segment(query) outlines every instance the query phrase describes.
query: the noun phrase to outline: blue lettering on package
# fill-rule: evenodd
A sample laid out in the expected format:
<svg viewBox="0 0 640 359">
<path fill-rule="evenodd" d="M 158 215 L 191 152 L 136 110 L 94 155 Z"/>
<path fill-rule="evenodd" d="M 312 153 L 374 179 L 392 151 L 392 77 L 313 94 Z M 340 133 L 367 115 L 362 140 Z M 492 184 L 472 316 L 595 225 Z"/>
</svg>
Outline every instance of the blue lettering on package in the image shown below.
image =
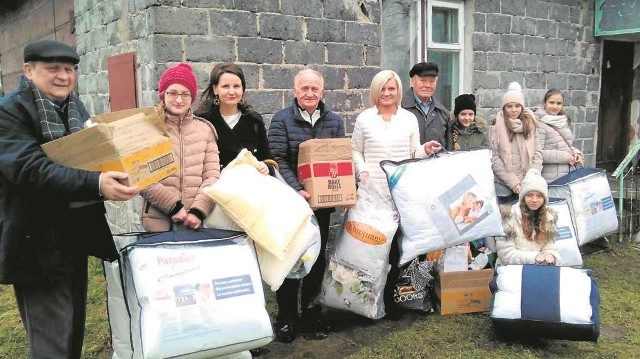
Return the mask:
<svg viewBox="0 0 640 359">
<path fill-rule="evenodd" d="M 213 280 L 214 290 L 216 299 L 218 300 L 253 294 L 254 290 L 250 275 L 241 275 L 243 276 L 238 276 L 216 279 Z"/>
<path fill-rule="evenodd" d="M 603 198 L 602 201 L 603 210 L 606 210 L 614 207 L 614 202 L 612 196 L 610 196 Z"/>
<path fill-rule="evenodd" d="M 572 238 L 572 235 L 571 230 L 569 226 L 562 226 L 557 228 L 557 236 L 556 240 L 563 240 Z"/>
</svg>

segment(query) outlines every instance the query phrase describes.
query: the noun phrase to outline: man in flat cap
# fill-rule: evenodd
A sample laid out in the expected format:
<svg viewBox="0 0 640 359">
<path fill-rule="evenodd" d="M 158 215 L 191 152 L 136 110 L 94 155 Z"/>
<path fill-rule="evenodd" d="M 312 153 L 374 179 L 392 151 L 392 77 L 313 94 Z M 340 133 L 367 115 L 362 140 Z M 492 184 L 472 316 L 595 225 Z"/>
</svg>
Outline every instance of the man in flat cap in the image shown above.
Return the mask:
<svg viewBox="0 0 640 359">
<path fill-rule="evenodd" d="M 414 64 L 409 73 L 411 86 L 411 91 L 407 92 L 402 101 L 402 107 L 408 110 L 414 114 L 418 120 L 420 135 L 420 143 L 425 143 L 432 140 L 436 141 L 443 147 L 449 150 L 451 149 L 449 110 L 439 101 L 433 97 L 436 90 L 438 75 L 438 65 L 432 62 L 422 62 Z"/>
<path fill-rule="evenodd" d="M 122 184 L 128 174 L 119 172 L 93 172 L 66 167 L 51 161 L 39 145 L 81 130 L 89 116 L 82 103 L 73 91 L 76 83 L 78 55 L 74 49 L 63 43 L 50 40 L 41 40 L 27 45 L 24 50 L 23 75 L 16 90 L 0 99 L 0 283 L 13 285 L 19 311 L 29 339 L 30 358 L 80 358 L 84 334 L 87 282 L 87 256 L 92 255 L 106 259 L 115 259 L 117 255 L 104 214 L 105 210 L 101 200 L 127 200 L 136 195 L 138 189 Z M 70 202 L 93 201 L 92 205 L 76 208 Z"/>
</svg>

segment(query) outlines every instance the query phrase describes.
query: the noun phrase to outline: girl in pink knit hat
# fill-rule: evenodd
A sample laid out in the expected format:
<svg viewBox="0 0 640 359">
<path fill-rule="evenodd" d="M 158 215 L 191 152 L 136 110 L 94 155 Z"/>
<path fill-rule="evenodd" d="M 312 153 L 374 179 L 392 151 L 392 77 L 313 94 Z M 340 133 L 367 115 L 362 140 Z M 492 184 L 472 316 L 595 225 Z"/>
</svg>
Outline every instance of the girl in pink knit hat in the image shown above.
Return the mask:
<svg viewBox="0 0 640 359">
<path fill-rule="evenodd" d="M 496 183 L 496 193 L 501 203 L 511 202 L 516 199 L 521 190 L 521 183 L 525 175 L 530 168 L 536 168 L 539 172 L 542 167 L 541 145 L 537 138 L 536 127 L 537 119 L 533 112 L 524 106 L 524 97 L 520 85 L 516 82 L 512 82 L 503 98 L 502 108 L 497 113 L 496 122 L 491 131 L 492 165 Z"/>
<path fill-rule="evenodd" d="M 214 208 L 214 201 L 201 189 L 215 182 L 220 176 L 220 169 L 216 131 L 208 121 L 193 115 L 191 107 L 193 100 L 197 94 L 197 83 L 190 65 L 185 62 L 165 69 L 158 83 L 158 94 L 161 101 L 156 107 L 158 114 L 164 121 L 167 132 L 172 143 L 175 160 L 179 165 L 179 171 L 142 191 L 141 194 L 145 200 L 142 217 L 143 228 L 148 231 L 162 231 L 185 228 L 196 229 L 200 228 L 202 221 Z"/>
</svg>

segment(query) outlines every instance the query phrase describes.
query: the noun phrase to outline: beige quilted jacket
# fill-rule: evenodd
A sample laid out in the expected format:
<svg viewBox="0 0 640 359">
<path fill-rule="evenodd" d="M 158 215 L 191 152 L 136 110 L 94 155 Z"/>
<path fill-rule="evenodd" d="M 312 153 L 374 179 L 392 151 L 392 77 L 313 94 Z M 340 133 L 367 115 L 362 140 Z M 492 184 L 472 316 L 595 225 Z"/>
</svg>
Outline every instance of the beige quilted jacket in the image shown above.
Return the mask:
<svg viewBox="0 0 640 359">
<path fill-rule="evenodd" d="M 149 187 L 141 192 L 145 200 L 142 216 L 143 227 L 148 231 L 163 231 L 171 229 L 171 222 L 168 214 L 178 201 L 182 202 L 187 211 L 192 208 L 196 209 L 206 216 L 212 211 L 214 204 L 213 200 L 201 190 L 205 187 L 213 183 L 220 177 L 219 153 L 216 141 L 217 136 L 212 125 L 204 119 L 194 116 L 191 112 L 183 119 L 165 113 L 160 105 L 157 106 L 165 120 L 166 128 L 173 146 L 175 159 L 178 163 L 178 172 Z"/>
</svg>

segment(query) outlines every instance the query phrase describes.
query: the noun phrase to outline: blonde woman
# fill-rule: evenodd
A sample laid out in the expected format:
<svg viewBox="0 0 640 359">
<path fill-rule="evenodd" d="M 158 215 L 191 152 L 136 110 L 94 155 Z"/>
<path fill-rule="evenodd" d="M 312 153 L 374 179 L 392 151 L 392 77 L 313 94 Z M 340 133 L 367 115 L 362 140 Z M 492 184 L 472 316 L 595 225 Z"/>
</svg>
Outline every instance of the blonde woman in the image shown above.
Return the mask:
<svg viewBox="0 0 640 359">
<path fill-rule="evenodd" d="M 411 158 L 423 158 L 434 154 L 442 149 L 441 144 L 434 140 L 421 145 L 417 118 L 412 113 L 400 106 L 402 97 L 402 84 L 400 78 L 394 71 L 384 70 L 376 74 L 373 79 L 370 88 L 370 99 L 372 106 L 361 113 L 357 117 L 352 137 L 352 152 L 358 180 L 362 182 L 372 181 L 370 188 L 375 187 L 380 196 L 379 205 L 393 208 L 393 204 L 385 175 L 379 164 L 383 160 L 391 160 L 398 161 Z M 399 273 L 398 265 L 399 255 L 398 241 L 394 237 L 389 256 L 389 261 L 391 269 L 387 277 L 389 283 L 385 286 L 384 301 L 387 314 L 391 316 L 398 316 L 398 311 L 393 299 L 393 288 Z"/>
</svg>

